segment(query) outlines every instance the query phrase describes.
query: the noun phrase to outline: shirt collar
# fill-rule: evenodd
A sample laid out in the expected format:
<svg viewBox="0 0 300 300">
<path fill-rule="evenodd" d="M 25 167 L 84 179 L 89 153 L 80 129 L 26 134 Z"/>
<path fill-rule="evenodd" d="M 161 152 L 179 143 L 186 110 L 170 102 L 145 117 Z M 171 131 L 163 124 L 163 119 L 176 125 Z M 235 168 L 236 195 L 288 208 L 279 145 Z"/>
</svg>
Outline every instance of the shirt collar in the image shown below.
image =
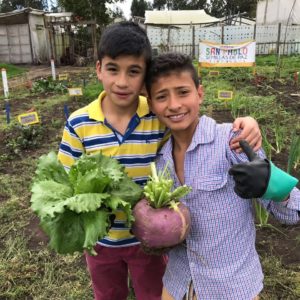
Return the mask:
<svg viewBox="0 0 300 300">
<path fill-rule="evenodd" d="M 193 137 L 190 145 L 187 151 L 190 151 L 194 149 L 197 145 L 202 144 L 207 144 L 212 142 L 215 138 L 216 125 L 216 121 L 204 115 L 199 118 L 199 122 L 197 126 Z M 170 138 L 162 148 L 160 152 L 160 154 L 164 155 L 172 153 L 172 139 Z"/>
<path fill-rule="evenodd" d="M 104 98 L 106 94 L 104 90 L 103 92 L 101 92 L 97 99 L 89 104 L 88 107 L 88 114 L 90 119 L 95 119 L 93 120 L 104 122 L 105 117 L 102 110 L 101 106 L 101 102 Z"/>
<path fill-rule="evenodd" d="M 92 102 L 88 105 L 88 110 L 89 118 L 98 121 L 104 122 L 105 118 L 101 106 L 101 102 L 104 98 L 106 96 L 106 92 L 102 91 L 96 100 Z M 138 107 L 136 112 L 139 118 L 140 118 L 148 114 L 149 114 L 150 110 L 146 98 L 142 96 L 139 96 L 139 100 Z"/>
<path fill-rule="evenodd" d="M 206 144 L 210 143 L 214 140 L 216 132 L 216 121 L 204 115 L 199 118 L 199 122 L 197 126 L 191 143 L 188 150 L 190 150 L 194 149 L 197 145 L 202 144 Z"/>
</svg>

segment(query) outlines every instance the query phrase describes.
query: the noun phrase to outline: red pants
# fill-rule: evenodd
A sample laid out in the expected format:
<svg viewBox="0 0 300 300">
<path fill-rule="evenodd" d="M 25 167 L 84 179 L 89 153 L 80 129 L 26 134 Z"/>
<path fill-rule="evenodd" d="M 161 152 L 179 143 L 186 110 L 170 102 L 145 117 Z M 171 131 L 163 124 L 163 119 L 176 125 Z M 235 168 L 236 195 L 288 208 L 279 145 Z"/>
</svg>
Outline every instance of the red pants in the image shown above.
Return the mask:
<svg viewBox="0 0 300 300">
<path fill-rule="evenodd" d="M 98 245 L 96 245 L 95 249 L 98 254 L 97 256 L 91 256 L 86 253 L 86 259 L 92 281 L 95 299 L 98 300 L 126 300 L 128 295 L 128 269 L 129 271 L 135 294 L 137 300 L 161 300 L 162 288 L 163 288 L 162 279 L 166 265 L 166 258 L 162 256 L 150 255 L 145 254 L 141 249 L 140 246 L 133 246 L 117 248 L 105 247 Z"/>
</svg>

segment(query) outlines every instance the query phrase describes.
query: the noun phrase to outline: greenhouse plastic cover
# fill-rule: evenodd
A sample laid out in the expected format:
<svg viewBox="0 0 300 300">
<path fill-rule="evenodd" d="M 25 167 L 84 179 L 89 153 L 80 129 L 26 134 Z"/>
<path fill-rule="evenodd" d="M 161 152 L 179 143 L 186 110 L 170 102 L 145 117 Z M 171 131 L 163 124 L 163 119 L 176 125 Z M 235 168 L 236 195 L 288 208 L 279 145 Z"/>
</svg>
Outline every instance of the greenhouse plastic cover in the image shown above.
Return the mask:
<svg viewBox="0 0 300 300">
<path fill-rule="evenodd" d="M 260 25 L 268 25 L 281 23 L 290 25 L 291 24 L 300 24 L 300 0 L 265 0 L 263 1 L 259 1 L 257 4 L 256 22 Z"/>
<path fill-rule="evenodd" d="M 202 24 L 218 22 L 220 20 L 207 14 L 206 14 L 204 10 L 181 10 L 175 11 L 168 10 L 164 11 L 145 11 L 145 24 L 176 25 Z"/>
</svg>

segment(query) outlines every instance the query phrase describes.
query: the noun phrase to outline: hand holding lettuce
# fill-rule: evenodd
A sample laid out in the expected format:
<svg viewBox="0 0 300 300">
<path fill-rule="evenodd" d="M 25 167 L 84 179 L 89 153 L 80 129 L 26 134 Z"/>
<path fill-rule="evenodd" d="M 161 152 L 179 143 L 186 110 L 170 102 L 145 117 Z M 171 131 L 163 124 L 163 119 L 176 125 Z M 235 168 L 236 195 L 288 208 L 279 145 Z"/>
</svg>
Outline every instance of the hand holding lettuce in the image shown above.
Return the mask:
<svg viewBox="0 0 300 300">
<path fill-rule="evenodd" d="M 58 161 L 55 152 L 51 152 L 47 155 L 43 155 L 39 160 L 32 188 L 31 207 L 40 219 L 40 224 L 43 229 L 50 239 L 50 246 L 59 253 L 64 254 L 71 254 L 77 251 L 82 253 L 85 249 L 91 254 L 95 254 L 93 249 L 97 241 L 107 235 L 110 225 L 110 216 L 118 209 L 125 211 L 129 225 L 133 222 L 132 206 L 139 200 L 142 194 L 142 189 L 128 177 L 124 170 L 123 166 L 119 164 L 117 160 L 100 154 L 94 155 L 84 155 L 79 158 L 67 174 L 62 164 Z"/>
</svg>

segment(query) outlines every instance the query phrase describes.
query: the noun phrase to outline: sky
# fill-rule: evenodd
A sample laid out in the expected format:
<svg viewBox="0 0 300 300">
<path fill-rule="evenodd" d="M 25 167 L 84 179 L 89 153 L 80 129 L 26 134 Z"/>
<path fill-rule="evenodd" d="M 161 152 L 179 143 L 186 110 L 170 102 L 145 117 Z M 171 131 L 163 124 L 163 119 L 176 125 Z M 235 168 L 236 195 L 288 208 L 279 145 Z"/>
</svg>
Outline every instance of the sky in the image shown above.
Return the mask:
<svg viewBox="0 0 300 300">
<path fill-rule="evenodd" d="M 122 4 L 120 3 L 117 4 L 118 8 L 119 6 L 123 12 L 125 17 L 127 18 L 125 19 L 129 19 L 131 16 L 131 8 L 130 10 L 131 6 L 132 0 L 125 0 Z"/>
<path fill-rule="evenodd" d="M 123 11 L 123 12 L 126 19 L 130 19 L 131 15 L 131 8 L 130 10 L 131 6 L 132 0 L 126 0 L 122 3 L 115 4 Z M 1 4 L 1 0 L 0 0 L 0 2 Z M 152 2 L 151 0 L 150 2 Z"/>
</svg>

